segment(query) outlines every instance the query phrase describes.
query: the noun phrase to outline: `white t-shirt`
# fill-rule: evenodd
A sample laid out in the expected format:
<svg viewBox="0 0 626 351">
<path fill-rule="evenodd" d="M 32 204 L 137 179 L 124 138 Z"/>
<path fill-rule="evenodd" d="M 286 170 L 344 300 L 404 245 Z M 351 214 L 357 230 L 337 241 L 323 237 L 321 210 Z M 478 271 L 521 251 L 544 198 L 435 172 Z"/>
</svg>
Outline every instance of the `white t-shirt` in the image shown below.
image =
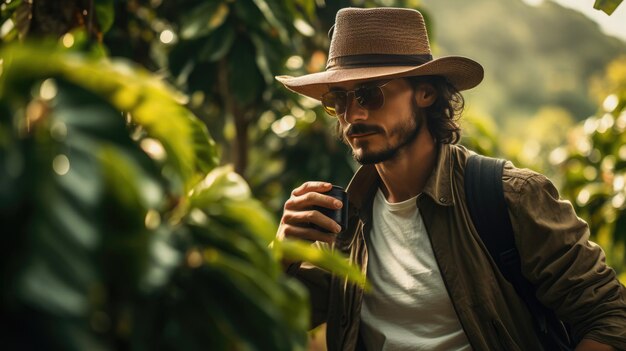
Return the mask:
<svg viewBox="0 0 626 351">
<path fill-rule="evenodd" d="M 373 226 L 366 239 L 368 250 L 367 277 L 373 288 L 371 292 L 364 295 L 361 314 L 361 331 L 367 350 L 472 350 L 460 323 L 444 284 L 422 219 L 416 204 L 416 198 L 397 203 L 388 203 L 379 189 L 373 204 Z"/>
</svg>

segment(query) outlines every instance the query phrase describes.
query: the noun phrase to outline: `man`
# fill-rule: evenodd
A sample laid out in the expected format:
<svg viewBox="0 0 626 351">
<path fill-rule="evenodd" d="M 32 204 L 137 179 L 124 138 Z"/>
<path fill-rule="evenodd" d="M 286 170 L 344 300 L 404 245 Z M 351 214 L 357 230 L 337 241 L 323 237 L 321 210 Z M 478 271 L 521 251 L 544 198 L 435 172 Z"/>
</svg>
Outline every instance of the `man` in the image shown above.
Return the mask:
<svg viewBox="0 0 626 351">
<path fill-rule="evenodd" d="M 300 279 L 311 292 L 313 326 L 327 321 L 327 342 L 329 350 L 538 350 L 550 348 L 541 341 L 534 327 L 530 312 L 494 263 L 471 222 L 463 188 L 465 164 L 471 152 L 456 144 L 461 134 L 456 120 L 463 106 L 463 99 L 459 91 L 475 87 L 483 79 L 483 68 L 475 61 L 462 57 L 432 58 L 423 18 L 418 11 L 392 8 L 370 9 L 348 8 L 338 12 L 332 34 L 327 71 L 298 77 L 276 77 L 289 89 L 321 101 L 327 112 L 337 117 L 342 138 L 351 148 L 355 159 L 362 164 L 347 189 L 351 215 L 347 230 L 337 237 L 340 227 L 331 219 L 312 209 L 315 205 L 337 210 L 343 204 L 324 194 L 332 185 L 322 182 L 308 182 L 295 189 L 287 202 L 277 236 L 279 240 L 288 237 L 305 239 L 342 250 L 365 272 L 373 288 L 369 293 L 307 263 L 293 263 L 287 271 Z M 626 293 L 612 269 L 606 266 L 602 249 L 588 241 L 588 226 L 575 215 L 570 203 L 560 200 L 556 189 L 545 176 L 512 166 L 508 161 L 503 172 L 503 188 L 525 277 L 535 285 L 538 299 L 571 326 L 572 336 L 578 350 L 603 350 L 626 349 Z M 311 223 L 332 234 L 312 228 Z"/>
</svg>

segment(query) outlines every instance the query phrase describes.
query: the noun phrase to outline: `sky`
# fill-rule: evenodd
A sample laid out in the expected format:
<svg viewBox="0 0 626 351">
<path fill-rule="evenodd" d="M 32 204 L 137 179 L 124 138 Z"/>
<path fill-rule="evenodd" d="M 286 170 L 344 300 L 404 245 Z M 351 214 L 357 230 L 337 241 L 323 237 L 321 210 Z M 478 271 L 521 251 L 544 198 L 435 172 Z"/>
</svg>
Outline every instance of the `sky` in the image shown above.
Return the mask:
<svg viewBox="0 0 626 351">
<path fill-rule="evenodd" d="M 594 9 L 593 6 L 595 0 L 549 0 L 554 1 L 565 7 L 571 8 L 579 11 L 593 20 L 598 23 L 602 31 L 606 34 L 615 36 L 626 42 L 626 0 L 623 1 L 617 8 L 611 16 L 609 16 L 604 12 Z M 522 0 L 531 5 L 537 5 L 548 0 Z"/>
</svg>

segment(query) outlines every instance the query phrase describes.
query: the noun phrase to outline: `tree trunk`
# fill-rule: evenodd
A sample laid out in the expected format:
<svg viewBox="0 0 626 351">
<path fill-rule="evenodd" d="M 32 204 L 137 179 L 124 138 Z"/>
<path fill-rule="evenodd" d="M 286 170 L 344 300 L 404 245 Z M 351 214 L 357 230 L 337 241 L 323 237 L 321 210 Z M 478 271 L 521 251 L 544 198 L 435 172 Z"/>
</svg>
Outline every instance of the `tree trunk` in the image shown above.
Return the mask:
<svg viewBox="0 0 626 351">
<path fill-rule="evenodd" d="M 245 179 L 245 173 L 248 161 L 248 135 L 249 121 L 247 117 L 246 109 L 238 106 L 231 96 L 230 90 L 228 65 L 226 59 L 222 59 L 219 64 L 218 80 L 219 92 L 226 114 L 223 118 L 232 118 L 235 126 L 235 137 L 231 144 L 231 149 L 229 153 L 234 164 L 235 171 Z"/>
</svg>

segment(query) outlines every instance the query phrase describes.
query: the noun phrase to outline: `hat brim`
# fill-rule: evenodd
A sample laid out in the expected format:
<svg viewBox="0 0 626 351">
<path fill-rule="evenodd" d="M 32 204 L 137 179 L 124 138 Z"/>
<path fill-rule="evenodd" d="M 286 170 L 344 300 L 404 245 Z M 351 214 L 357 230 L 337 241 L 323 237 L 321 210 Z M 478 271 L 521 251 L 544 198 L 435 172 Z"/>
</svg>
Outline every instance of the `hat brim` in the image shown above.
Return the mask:
<svg viewBox="0 0 626 351">
<path fill-rule="evenodd" d="M 324 93 L 328 92 L 331 85 L 343 82 L 389 79 L 413 76 L 419 76 L 434 75 L 443 76 L 460 91 L 470 89 L 478 85 L 484 77 L 483 67 L 478 63 L 468 58 L 459 56 L 448 56 L 433 60 L 418 66 L 392 66 L 348 68 L 325 71 L 296 77 L 288 76 L 280 76 L 274 77 L 289 89 L 297 93 L 319 100 Z"/>
</svg>

